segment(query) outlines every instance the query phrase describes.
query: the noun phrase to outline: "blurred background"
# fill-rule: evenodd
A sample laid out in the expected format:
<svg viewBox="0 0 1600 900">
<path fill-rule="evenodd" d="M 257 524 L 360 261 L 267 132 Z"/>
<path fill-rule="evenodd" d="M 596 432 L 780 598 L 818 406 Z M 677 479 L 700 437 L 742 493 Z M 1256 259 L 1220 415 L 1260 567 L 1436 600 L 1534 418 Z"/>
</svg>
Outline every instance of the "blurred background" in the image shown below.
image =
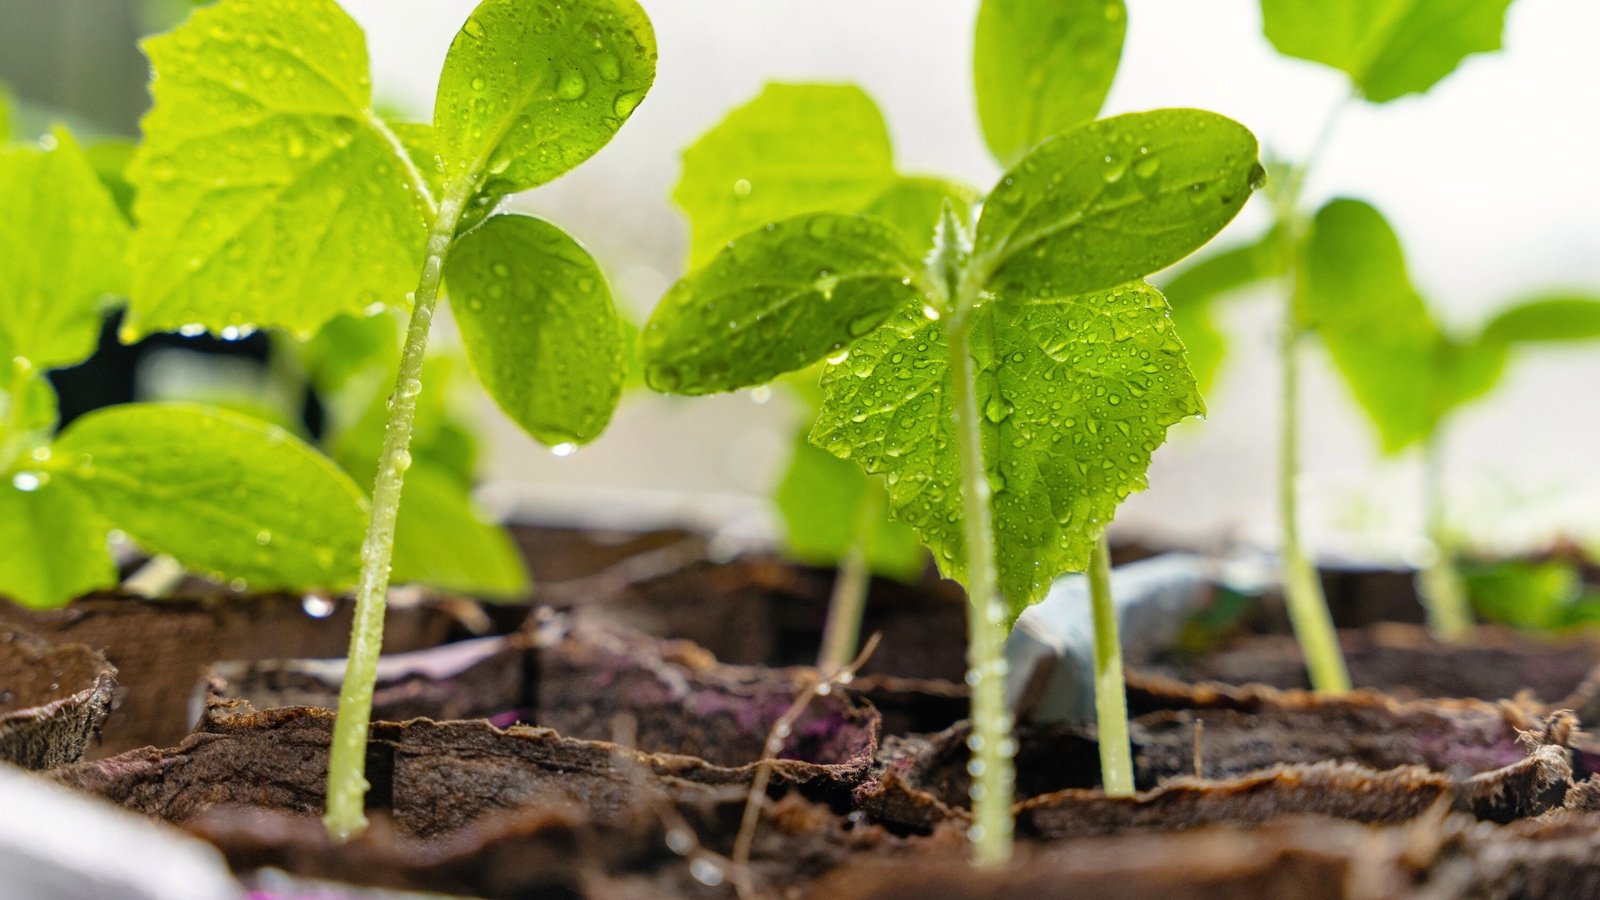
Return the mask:
<svg viewBox="0 0 1600 900">
<path fill-rule="evenodd" d="M 1342 194 L 1376 203 L 1399 231 L 1417 287 L 1449 325 L 1469 330 L 1511 301 L 1554 288 L 1600 289 L 1599 69 L 1591 61 L 1600 8 L 1593 0 L 1517 0 L 1510 8 L 1503 53 L 1475 56 L 1426 96 L 1350 108 L 1307 189 L 1308 207 Z M 999 173 L 979 137 L 969 72 L 975 0 L 643 0 L 657 29 L 661 63 L 655 88 L 618 137 L 590 163 L 517 201 L 520 208 L 557 219 L 607 266 L 619 301 L 639 319 L 683 270 L 687 228 L 669 198 L 683 148 L 771 80 L 856 82 L 875 97 L 887 117 L 902 172 L 946 174 L 986 190 Z M 488 437 L 485 500 L 504 513 L 556 516 L 640 503 L 657 510 L 759 515 L 784 464 L 797 411 L 771 391 L 690 400 L 633 393 L 601 440 L 561 458 L 531 442 L 481 399 Z M 1495 395 L 1462 411 L 1453 423 L 1445 481 L 1452 518 L 1475 546 L 1498 553 L 1535 548 L 1561 536 L 1600 549 L 1600 348 L 1547 350 L 1517 359 Z M 1211 548 L 1274 543 L 1277 382 L 1273 351 L 1279 303 L 1260 292 L 1227 302 L 1220 319 L 1233 345 L 1204 420 L 1181 425 L 1155 459 L 1150 489 L 1124 506 L 1115 529 L 1124 536 Z M 1256 0 L 1130 0 L 1127 46 L 1106 113 L 1180 105 L 1213 108 L 1250 126 L 1271 155 L 1302 158 L 1345 86 L 1339 72 L 1278 56 L 1262 36 Z M 0 78 L 21 103 L 24 133 L 61 118 L 85 134 L 134 135 L 147 99 L 136 37 L 181 19 L 186 0 L 0 0 Z M 1421 467 L 1412 456 L 1379 457 L 1373 433 L 1312 341 L 1303 386 L 1305 531 L 1310 545 L 1325 554 L 1406 561 L 1422 551 Z M 367 31 L 379 104 L 426 120 L 439 63 L 473 0 L 343 0 Z M 115 349 L 60 378 L 68 413 L 151 390 L 173 364 L 152 365 L 151 348 Z M 1253 203 L 1217 244 L 1237 243 L 1263 229 L 1266 210 Z M 184 341 L 190 350 L 261 356 L 261 346 Z"/>
</svg>

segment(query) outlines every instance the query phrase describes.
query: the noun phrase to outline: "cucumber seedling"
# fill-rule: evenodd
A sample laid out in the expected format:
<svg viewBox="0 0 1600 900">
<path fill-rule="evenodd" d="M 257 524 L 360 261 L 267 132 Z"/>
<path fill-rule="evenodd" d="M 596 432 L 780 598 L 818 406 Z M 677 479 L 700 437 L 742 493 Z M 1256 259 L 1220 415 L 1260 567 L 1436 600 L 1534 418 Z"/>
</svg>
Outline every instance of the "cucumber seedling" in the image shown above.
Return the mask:
<svg viewBox="0 0 1600 900">
<path fill-rule="evenodd" d="M 1487 322 L 1475 335 L 1456 335 L 1442 328 L 1409 278 L 1399 237 L 1377 209 L 1358 200 L 1338 199 L 1323 206 L 1314 217 L 1304 253 L 1304 319 L 1329 352 L 1352 393 L 1377 430 L 1383 452 L 1394 454 L 1421 444 L 1424 452 L 1425 506 L 1432 558 L 1418 577 L 1419 593 L 1427 610 L 1430 629 L 1443 640 L 1464 638 L 1474 622 L 1466 586 L 1455 563 L 1454 539 L 1447 526 L 1443 479 L 1447 420 L 1458 409 L 1493 390 L 1513 353 L 1529 346 L 1600 339 L 1600 299 L 1571 292 L 1547 294 L 1510 305 Z"/>
<path fill-rule="evenodd" d="M 1211 301 L 1245 285 L 1276 278 L 1282 285 L 1284 315 L 1279 346 L 1281 389 L 1279 501 L 1284 594 L 1294 632 L 1304 654 L 1311 684 L 1315 690 L 1336 692 L 1349 690 L 1349 677 L 1314 563 L 1307 557 L 1299 538 L 1299 348 L 1309 329 L 1304 314 L 1302 263 L 1309 217 L 1300 204 L 1303 186 L 1330 143 L 1341 116 L 1353 98 L 1380 105 L 1408 95 L 1424 93 L 1456 69 L 1467 56 L 1499 49 L 1508 0 L 1463 0 L 1446 10 L 1437 4 L 1400 0 L 1260 0 L 1265 34 L 1280 54 L 1337 68 L 1349 78 L 1349 95 L 1330 112 L 1308 157 L 1271 182 L 1267 194 L 1273 205 L 1273 223 L 1266 235 L 1251 245 L 1234 248 L 1198 263 L 1168 286 L 1176 316 L 1203 357 L 1197 367 L 1204 377 L 1213 373 L 1223 345 L 1207 311 Z"/>
<path fill-rule="evenodd" d="M 94 351 L 105 315 L 127 291 L 129 226 L 86 155 L 68 132 L 58 128 L 39 145 L 0 148 L 0 203 L 9 211 L 0 227 L 0 248 L 8 262 L 0 287 L 0 355 L 7 376 L 0 385 L 0 540 L 10 551 L 0 556 L 0 593 L 30 607 L 54 607 L 95 589 L 115 586 L 118 576 L 107 547 L 109 531 L 121 531 L 145 549 L 174 557 L 191 570 L 243 588 L 345 587 L 355 583 L 354 552 L 366 502 L 355 484 L 322 456 L 282 429 L 244 416 L 185 404 L 127 404 L 87 414 L 56 435 L 59 408 L 46 372 L 79 364 Z"/>
<path fill-rule="evenodd" d="M 334 316 L 410 308 L 361 547 L 357 608 L 331 752 L 325 824 L 337 840 L 364 829 L 365 751 L 401 492 L 408 469 L 426 346 L 442 283 L 448 283 L 467 356 L 479 380 L 509 417 L 542 443 L 575 444 L 595 438 L 609 421 L 622 381 L 622 335 L 600 267 L 579 244 L 551 222 L 527 216 L 492 214 L 503 197 L 553 180 L 602 148 L 637 107 L 653 80 L 656 52 L 650 22 L 633 0 L 483 0 L 452 40 L 441 72 L 432 124 L 388 123 L 373 110 L 363 31 L 331 0 L 224 0 L 144 45 L 153 67 L 153 107 L 143 122 L 143 141 L 130 165 L 137 218 L 127 336 L 174 328 L 232 333 L 271 326 L 305 339 Z"/>
<path fill-rule="evenodd" d="M 897 182 L 887 145 L 864 144 L 836 107 L 818 111 L 801 141 L 847 145 L 839 165 L 854 173 L 863 161 L 879 174 L 866 180 L 780 153 L 785 137 L 735 145 L 715 183 L 747 203 L 697 229 L 693 244 L 702 264 L 665 294 L 641 335 L 646 381 L 659 392 L 702 394 L 755 386 L 823 360 L 822 399 L 811 442 L 881 478 L 894 516 L 917 530 L 946 574 L 963 582 L 968 590 L 974 859 L 981 865 L 999 865 L 1011 852 L 1014 738 L 1004 696 L 1003 638 L 1008 624 L 1064 571 L 1107 568 L 1102 535 L 1121 499 L 1144 486 L 1149 459 L 1171 425 L 1203 408 L 1163 298 L 1141 278 L 1192 252 L 1230 221 L 1263 176 L 1251 132 L 1218 114 L 1175 108 L 1093 121 L 1116 68 L 1124 24 L 1121 4 L 989 0 L 978 13 L 976 81 L 985 136 L 1007 170 L 972 217 L 955 198 L 940 198 L 937 217 L 912 233 L 866 206 Z M 1120 660 L 1106 591 L 1097 591 L 1097 666 L 1100 707 L 1102 760 L 1108 792 L 1132 792 Z M 824 206 L 794 213 L 791 202 Z"/>
</svg>

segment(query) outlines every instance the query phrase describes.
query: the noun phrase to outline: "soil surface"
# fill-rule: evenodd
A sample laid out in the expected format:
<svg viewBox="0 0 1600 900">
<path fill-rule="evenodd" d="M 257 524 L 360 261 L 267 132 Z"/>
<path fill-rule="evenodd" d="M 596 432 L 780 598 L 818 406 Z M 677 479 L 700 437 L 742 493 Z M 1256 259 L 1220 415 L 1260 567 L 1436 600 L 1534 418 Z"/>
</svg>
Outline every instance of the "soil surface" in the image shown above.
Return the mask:
<svg viewBox="0 0 1600 900">
<path fill-rule="evenodd" d="M 965 865 L 969 783 L 961 650 L 966 606 L 955 586 L 931 577 L 915 587 L 875 581 L 864 633 L 881 632 L 882 643 L 859 677 L 814 699 L 778 742 L 747 864 L 734 861 L 737 834 L 773 725 L 813 683 L 812 660 L 833 575 L 758 557 L 713 565 L 698 538 L 668 535 L 571 542 L 571 567 L 541 585 L 543 606 L 515 629 L 520 610 L 489 610 L 489 637 L 440 644 L 464 636 L 464 614 L 383 663 L 368 761 L 372 828 L 351 845 L 331 846 L 319 823 L 339 661 L 241 654 L 210 669 L 198 732 L 151 747 L 55 769 L 54 779 L 180 827 L 215 844 L 242 876 L 268 865 L 308 877 L 493 897 L 1067 897 L 1558 897 L 1600 894 L 1600 749 L 1580 728 L 1600 718 L 1599 646 L 1580 641 L 1549 644 L 1486 628 L 1461 646 L 1441 646 L 1404 623 L 1415 603 L 1408 573 L 1327 575 L 1342 635 L 1360 691 L 1331 699 L 1301 691 L 1298 651 L 1275 635 L 1272 607 L 1247 617 L 1216 651 L 1130 672 L 1129 702 L 1138 795 L 1111 799 L 1098 789 L 1098 747 L 1092 727 L 1024 724 L 1018 728 L 1017 861 L 1002 872 L 977 872 Z"/>
</svg>

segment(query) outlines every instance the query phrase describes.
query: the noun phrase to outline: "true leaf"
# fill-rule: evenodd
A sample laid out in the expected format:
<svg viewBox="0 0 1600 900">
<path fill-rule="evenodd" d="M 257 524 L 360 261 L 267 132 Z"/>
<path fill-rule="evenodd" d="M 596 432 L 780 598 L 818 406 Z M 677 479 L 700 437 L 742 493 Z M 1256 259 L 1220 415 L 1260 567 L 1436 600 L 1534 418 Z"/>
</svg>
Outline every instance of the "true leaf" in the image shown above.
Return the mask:
<svg viewBox="0 0 1600 900">
<path fill-rule="evenodd" d="M 856 212 L 887 190 L 895 178 L 890 139 L 882 116 L 872 98 L 854 85 L 798 84 L 769 84 L 756 99 L 732 111 L 684 153 L 683 173 L 672 197 L 689 217 L 691 228 L 690 266 L 702 266 L 729 241 L 765 224 L 812 212 Z M 819 134 L 810 123 L 826 123 L 825 133 Z"/>
<path fill-rule="evenodd" d="M 730 243 L 710 264 L 679 281 L 660 301 L 640 337 L 648 384 L 657 391 L 701 395 L 760 384 L 836 353 L 883 323 L 894 312 L 919 296 L 920 265 L 892 227 L 865 217 L 822 213 L 785 220 L 750 233 Z"/>
<path fill-rule="evenodd" d="M 1044 139 L 1093 119 L 1098 113 L 1111 86 L 1120 60 L 1127 18 L 1123 0 L 984 0 L 978 12 L 974 48 L 974 80 L 979 118 L 990 151 L 1003 165 L 1010 166 Z"/>
<path fill-rule="evenodd" d="M 0 149 L 0 253 L 6 260 L 5 276 L 0 279 L 0 360 L 25 359 L 33 368 L 48 369 L 76 364 L 93 353 L 101 327 L 101 316 L 115 295 L 126 292 L 128 226 L 77 143 L 64 129 L 55 131 L 51 149 L 15 146 Z"/>
<path fill-rule="evenodd" d="M 1356 398 L 1376 426 L 1385 452 L 1396 452 L 1426 437 L 1434 429 L 1446 393 L 1441 381 L 1444 339 L 1409 278 L 1398 237 L 1376 209 L 1361 201 L 1338 198 L 1317 212 L 1305 251 L 1303 299 L 1306 314 Z"/>
<path fill-rule="evenodd" d="M 473 12 L 451 43 L 440 77 L 434 115 L 437 146 L 449 180 L 466 179 L 491 197 L 541 185 L 568 171 L 603 148 L 639 104 L 655 78 L 656 42 L 648 17 L 633 0 L 484 0 Z"/>
<path fill-rule="evenodd" d="M 1524 302 L 1499 313 L 1483 329 L 1484 340 L 1506 343 L 1582 341 L 1600 338 L 1600 300 L 1577 295 L 1547 297 Z"/>
<path fill-rule="evenodd" d="M 901 233 L 908 249 L 919 257 L 926 256 L 933 246 L 935 231 L 945 203 L 949 201 L 958 220 L 968 221 L 972 207 L 981 199 L 977 192 L 964 185 L 943 179 L 927 177 L 897 177 L 887 188 L 858 211 L 893 226 Z"/>
<path fill-rule="evenodd" d="M 1280 53 L 1342 69 L 1367 99 L 1380 104 L 1410 93 L 1424 92 L 1455 70 L 1469 54 L 1499 50 L 1506 11 L 1512 0 L 1261 0 L 1265 34 Z"/>
<path fill-rule="evenodd" d="M 29 490 L 21 490 L 8 480 L 0 485 L 0 544 L 6 551 L 0 554 L 0 594 L 30 608 L 56 608 L 89 591 L 114 585 L 118 574 L 108 551 L 106 529 L 95 522 L 90 510 L 71 491 L 47 482 Z"/>
<path fill-rule="evenodd" d="M 1443 350 L 1441 380 L 1441 397 L 1438 414 L 1441 418 L 1452 409 L 1487 394 L 1496 385 L 1504 371 L 1508 358 L 1507 346 L 1492 340 L 1459 341 L 1447 338 Z"/>
<path fill-rule="evenodd" d="M 1062 296 L 1102 290 L 1164 268 L 1200 246 L 1231 220 L 1263 177 L 1254 136 L 1235 121 L 1201 110 L 1167 109 L 1103 119 L 1044 142 L 1007 173 L 985 201 L 974 239 L 974 262 L 987 276 L 987 288 L 1004 300 L 1024 300 L 1039 292 Z"/>
<path fill-rule="evenodd" d="M 862 505 L 871 501 L 869 495 L 882 492 L 884 488 L 852 462 L 838 458 L 812 444 L 801 434 L 773 498 L 785 525 L 785 545 L 790 556 L 808 565 L 835 566 L 863 538 L 856 531 Z M 881 510 L 874 520 L 872 533 L 866 537 L 868 567 L 875 573 L 910 582 L 921 574 L 927 558 L 915 530 L 887 517 L 886 498 L 877 502 Z"/>
<path fill-rule="evenodd" d="M 1270 233 L 1258 241 L 1228 249 L 1187 265 L 1160 287 L 1171 308 L 1171 313 L 1186 346 L 1189 365 L 1203 394 L 1214 382 L 1226 350 L 1226 339 L 1215 324 L 1213 313 L 1215 303 L 1228 295 L 1282 273 L 1283 267 L 1279 254 L 1274 253 L 1275 236 Z"/>
<path fill-rule="evenodd" d="M 143 44 L 154 68 L 153 107 L 143 122 L 144 140 L 129 167 L 139 228 L 134 244 L 133 292 L 125 331 L 129 337 L 198 323 L 214 330 L 248 325 L 281 327 L 305 338 L 338 312 L 356 313 L 374 303 L 400 305 L 416 282 L 423 255 L 428 202 L 417 190 L 423 186 L 395 139 L 371 110 L 366 50 L 360 28 L 331 0 L 228 0 L 196 11 L 184 25 Z"/>
<path fill-rule="evenodd" d="M 528 589 L 528 578 L 519 551 L 507 533 L 484 519 L 452 472 L 419 463 L 408 470 L 404 500 L 396 524 L 392 580 L 396 583 L 416 583 L 493 598 L 507 598 L 521 595 Z"/>
<path fill-rule="evenodd" d="M 598 436 L 610 419 L 620 396 L 624 362 L 621 331 L 604 277 L 589 253 L 556 225 L 530 216 L 498 215 L 459 239 L 446 264 L 446 278 L 466 352 L 481 382 L 504 412 L 529 434 L 546 444 L 585 443 Z"/>
<path fill-rule="evenodd" d="M 59 483 L 81 495 L 100 517 L 151 551 L 174 556 L 192 569 L 248 582 L 257 589 L 349 586 L 355 579 L 367 505 L 361 490 L 334 464 L 285 431 L 236 414 L 187 405 L 131 404 L 102 409 L 77 419 L 57 440 L 49 469 L 52 486 Z"/>
<path fill-rule="evenodd" d="M 1132 283 L 1101 293 L 1071 296 L 1040 295 L 1008 312 L 982 306 L 973 328 L 978 397 L 984 416 L 984 454 L 992 487 L 1000 584 L 1013 616 L 1042 596 L 1058 573 L 1085 567 L 1089 552 L 1123 498 L 1144 487 L 1149 459 L 1170 425 L 1203 409 L 1161 293 L 1144 283 Z M 884 478 L 897 517 L 913 527 L 934 550 L 946 575 L 964 578 L 959 485 L 945 323 L 909 309 L 853 346 L 849 359 L 829 367 L 823 376 L 824 406 L 810 440 Z"/>
</svg>

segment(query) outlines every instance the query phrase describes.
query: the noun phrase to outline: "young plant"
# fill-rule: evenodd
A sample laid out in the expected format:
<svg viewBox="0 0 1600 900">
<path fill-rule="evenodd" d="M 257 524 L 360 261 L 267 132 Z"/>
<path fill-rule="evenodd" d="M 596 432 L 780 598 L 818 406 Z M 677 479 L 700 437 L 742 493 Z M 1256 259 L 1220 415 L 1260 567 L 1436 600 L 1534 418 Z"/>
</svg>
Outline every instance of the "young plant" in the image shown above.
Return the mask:
<svg viewBox="0 0 1600 900">
<path fill-rule="evenodd" d="M 756 99 L 734 110 L 684 152 L 683 172 L 673 196 L 691 223 L 690 267 L 699 267 L 729 241 L 753 227 L 809 211 L 834 210 L 868 212 L 900 228 L 907 243 L 923 255 L 931 248 L 934 225 L 947 198 L 965 213 L 977 196 L 971 189 L 942 179 L 905 177 L 895 172 L 888 130 L 876 105 L 863 91 L 851 85 L 769 84 Z M 910 582 L 922 572 L 927 559 L 914 530 L 890 517 L 885 487 L 858 467 L 811 444 L 807 436 L 822 401 L 819 366 L 800 371 L 780 381 L 803 410 L 789 463 L 773 495 L 783 523 L 787 550 L 803 563 L 838 566 L 817 665 L 822 672 L 836 671 L 855 658 L 870 577 L 875 574 Z M 829 141 L 816 141 L 808 123 L 826 118 L 831 121 Z"/>
<path fill-rule="evenodd" d="M 326 824 L 334 838 L 345 839 L 364 829 L 365 749 L 402 485 L 409 467 L 428 335 L 443 282 L 448 282 L 468 359 L 503 411 L 537 439 L 550 444 L 588 442 L 606 426 L 620 389 L 623 349 L 610 295 L 597 264 L 579 244 L 550 222 L 522 215 L 492 215 L 504 196 L 551 181 L 604 147 L 638 105 L 653 80 L 656 50 L 649 21 L 634 0 L 483 0 L 452 41 L 441 75 L 432 125 L 388 123 L 373 110 L 363 32 L 332 0 L 223 0 L 145 46 L 154 68 L 154 106 L 144 121 L 144 140 L 130 167 L 139 221 L 127 335 L 172 328 L 241 329 L 273 326 L 305 339 L 336 315 L 410 308 L 360 553 L 357 610 L 330 758 Z"/>
<path fill-rule="evenodd" d="M 647 383 L 659 391 L 701 394 L 758 385 L 826 358 L 814 443 L 882 478 L 893 515 L 918 531 L 946 574 L 963 581 L 969 593 L 969 674 L 973 711 L 973 844 L 976 863 L 998 865 L 1010 855 L 1014 741 L 1004 698 L 1003 638 L 1007 624 L 1065 570 L 1104 569 L 1103 533 L 1121 499 L 1143 486 L 1149 459 L 1171 424 L 1202 409 L 1163 298 L 1142 277 L 1190 253 L 1230 221 L 1262 176 L 1253 135 L 1230 119 L 1197 110 L 1158 110 L 1081 124 L 1097 112 L 1114 73 L 1122 35 L 1121 4 L 990 1 L 979 11 L 976 76 L 987 140 L 1008 169 L 972 219 L 957 196 L 939 200 L 940 216 L 912 228 L 868 208 L 881 194 L 904 185 L 871 104 L 814 104 L 812 117 L 759 116 L 766 129 L 730 146 L 715 185 L 745 202 L 696 217 L 695 253 L 704 263 L 664 296 L 641 336 Z M 1120 690 L 1099 710 L 1107 791 L 1132 792 Z M 1113 632 L 1105 626 L 1097 634 L 1097 664 L 1106 684 L 1121 685 Z M 797 142 L 844 148 L 820 166 L 813 154 L 783 155 L 794 123 L 810 123 Z M 780 90 L 794 97 L 847 87 Z M 793 208 L 831 203 L 836 211 Z"/>
<path fill-rule="evenodd" d="M 126 291 L 129 227 L 83 151 L 66 131 L 58 129 L 41 145 L 0 148 L 0 202 L 9 212 L 0 227 L 0 248 L 10 263 L 0 286 L 0 356 L 7 376 L 0 386 L 0 539 L 10 551 L 0 556 L 0 593 L 31 607 L 53 607 L 118 580 L 107 546 L 108 532 L 120 530 L 147 550 L 175 557 L 191 570 L 240 585 L 281 588 L 349 586 L 357 573 L 352 557 L 365 503 L 354 483 L 320 455 L 281 429 L 246 417 L 191 405 L 129 404 L 87 414 L 57 435 L 57 401 L 45 372 L 75 365 L 92 354 L 106 310 Z"/>
<path fill-rule="evenodd" d="M 1384 452 L 1394 454 L 1420 444 L 1424 449 L 1428 535 L 1433 546 L 1432 562 L 1419 574 L 1418 585 L 1432 631 L 1445 641 L 1463 638 L 1473 625 L 1472 609 L 1447 526 L 1442 485 L 1447 420 L 1454 411 L 1494 389 L 1511 354 L 1525 345 L 1600 339 L 1600 299 L 1568 293 L 1548 295 L 1507 307 L 1474 335 L 1454 336 L 1442 328 L 1409 278 L 1399 238 L 1376 208 L 1358 200 L 1337 199 L 1323 206 L 1315 215 L 1304 252 L 1304 317 L 1308 326 L 1322 341 L 1358 402 L 1377 429 Z"/>
<path fill-rule="evenodd" d="M 1300 202 L 1303 186 L 1331 140 L 1347 101 L 1341 101 L 1329 115 L 1308 157 L 1272 183 L 1273 226 L 1260 241 L 1197 263 L 1187 280 L 1176 280 L 1168 287 L 1177 317 L 1187 320 L 1185 331 L 1204 356 L 1197 369 L 1209 378 L 1223 345 L 1206 309 L 1210 301 L 1246 284 L 1277 278 L 1283 286 L 1284 311 L 1280 352 L 1282 391 L 1279 494 L 1284 593 L 1291 621 L 1305 657 L 1312 687 L 1321 691 L 1347 691 L 1351 685 L 1315 567 L 1300 544 L 1298 507 L 1299 453 L 1298 396 L 1299 347 L 1309 328 L 1304 316 L 1302 261 L 1308 223 Z M 1508 0 L 1464 0 L 1449 7 L 1408 0 L 1260 0 L 1266 36 L 1281 54 L 1334 67 L 1349 76 L 1350 96 L 1377 104 L 1424 92 L 1455 70 L 1469 54 L 1498 50 Z"/>
</svg>

